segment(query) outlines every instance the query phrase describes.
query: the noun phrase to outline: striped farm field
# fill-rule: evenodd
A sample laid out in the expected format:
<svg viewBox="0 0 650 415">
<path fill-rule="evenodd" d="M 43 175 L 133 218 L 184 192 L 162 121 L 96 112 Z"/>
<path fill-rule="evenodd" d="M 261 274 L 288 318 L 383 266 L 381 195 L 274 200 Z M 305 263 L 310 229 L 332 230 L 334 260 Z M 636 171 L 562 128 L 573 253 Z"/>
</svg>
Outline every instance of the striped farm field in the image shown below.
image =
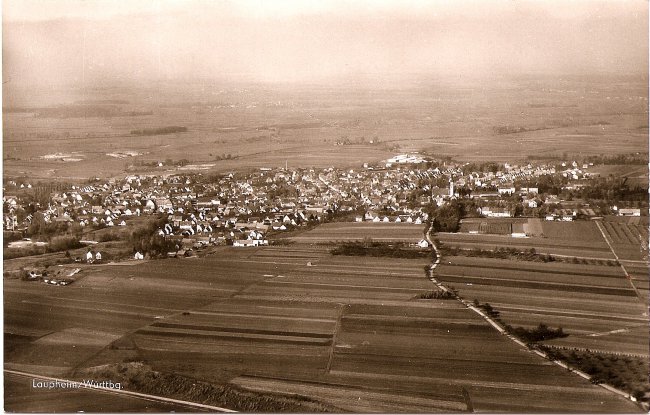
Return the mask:
<svg viewBox="0 0 650 415">
<path fill-rule="evenodd" d="M 568 257 L 591 258 L 605 260 L 615 260 L 614 256 L 602 235 L 597 239 L 591 241 L 587 240 L 556 239 L 540 237 L 518 238 L 507 235 L 493 235 L 450 233 L 437 233 L 435 238 L 448 247 L 457 247 L 463 249 L 472 249 L 477 248 L 485 250 L 493 250 L 497 248 L 512 248 L 527 252 L 532 248 L 538 253 L 556 255 Z"/>
<path fill-rule="evenodd" d="M 646 217 L 638 218 L 607 217 L 600 223 L 602 231 L 616 253 L 620 260 L 647 261 L 648 257 L 648 230 Z"/>
<path fill-rule="evenodd" d="M 485 258 L 445 257 L 435 271 L 436 279 L 456 288 L 462 297 L 470 301 L 475 299 L 481 303 L 488 303 L 500 313 L 500 318 L 507 324 L 531 328 L 543 323 L 553 327 L 562 327 L 569 336 L 563 339 L 552 340 L 553 343 L 610 352 L 621 352 L 648 355 L 648 333 L 638 330 L 639 326 L 647 325 L 647 305 L 640 299 L 620 267 L 603 265 L 591 265 L 560 263 L 543 263 Z"/>
<path fill-rule="evenodd" d="M 126 266 L 83 267 L 79 281 L 68 287 L 51 287 L 17 280 L 5 281 L 5 339 L 9 339 L 5 360 L 9 368 L 63 374 L 92 369 L 125 362 L 145 362 L 152 370 L 235 389 L 242 395 L 264 400 L 270 408 L 282 409 L 282 399 L 306 400 L 342 412 L 432 413 L 437 412 L 642 412 L 638 406 L 563 369 L 507 339 L 466 306 L 455 300 L 421 299 L 421 295 L 437 289 L 425 274 L 428 259 L 397 259 L 330 255 L 328 246 L 296 243 L 286 246 L 247 248 L 223 247 L 204 258 L 155 260 Z M 558 290 L 473 284 L 464 287 L 532 299 L 537 293 L 540 311 L 558 313 L 568 304 L 557 299 L 582 298 L 583 307 L 568 308 L 567 314 L 580 310 L 600 333 L 623 321 L 630 326 L 640 322 L 636 310 L 621 306 L 621 299 L 632 299 L 615 290 L 627 291 L 618 267 L 572 266 L 563 270 L 556 264 L 537 264 L 519 275 L 517 269 L 490 261 L 492 268 L 481 268 L 478 262 L 441 265 L 467 276 L 479 277 L 474 268 L 486 270 L 504 280 L 586 287 L 590 278 L 617 294 L 570 291 L 558 296 Z M 239 406 L 230 409 L 247 410 L 246 401 L 224 397 Z M 589 313 L 598 315 L 604 323 L 597 327 Z M 413 237 L 423 229 L 412 226 Z M 198 390 L 191 398 L 203 401 Z M 534 301 L 522 301 L 528 307 L 536 306 Z M 159 394 L 173 393 L 171 385 Z M 520 310 L 508 310 L 514 317 Z"/>
</svg>

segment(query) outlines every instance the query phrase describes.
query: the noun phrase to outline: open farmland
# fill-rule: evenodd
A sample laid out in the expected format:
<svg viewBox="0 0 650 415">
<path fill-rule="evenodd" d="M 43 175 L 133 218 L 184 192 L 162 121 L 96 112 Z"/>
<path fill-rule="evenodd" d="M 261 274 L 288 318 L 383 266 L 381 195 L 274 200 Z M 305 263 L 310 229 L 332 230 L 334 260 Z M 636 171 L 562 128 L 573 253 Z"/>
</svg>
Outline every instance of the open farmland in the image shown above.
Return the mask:
<svg viewBox="0 0 650 415">
<path fill-rule="evenodd" d="M 628 279 L 636 294 L 645 304 L 648 304 L 649 292 L 648 245 L 648 239 L 647 218 L 633 217 L 628 218 L 620 217 L 608 217 L 603 221 L 598 223 L 599 230 L 606 241 L 612 252 L 619 262 L 622 270 Z"/>
<path fill-rule="evenodd" d="M 647 152 L 647 90 L 645 80 L 611 78 L 608 82 L 582 77 L 578 79 L 548 79 L 533 83 L 526 79 L 495 82 L 419 80 L 398 89 L 378 89 L 360 85 L 303 86 L 289 89 L 246 84 L 192 83 L 140 84 L 136 87 L 36 89 L 6 85 L 3 104 L 3 151 L 5 176 L 51 179 L 85 179 L 91 176 L 111 176 L 125 170 L 149 172 L 142 164 L 163 161 L 181 154 L 200 170 L 225 171 L 236 169 L 289 165 L 295 167 L 357 166 L 366 162 L 375 163 L 398 152 L 419 151 L 471 161 L 523 161 L 530 154 L 554 156 L 577 149 L 583 154 Z M 150 136 L 132 135 L 133 130 L 164 128 L 170 126 L 185 127 L 187 132 Z M 96 101 L 95 107 L 106 107 L 111 111 L 79 111 L 90 101 Z M 509 126 L 520 132 L 504 134 L 499 131 L 499 126 Z M 162 173 L 176 170 L 174 165 L 153 170 Z M 605 101 L 601 97 L 612 94 L 618 98 Z M 67 157 L 47 157 L 55 154 L 71 154 Z"/>
<path fill-rule="evenodd" d="M 628 220 L 622 221 L 617 218 L 610 218 L 601 222 L 604 233 L 620 260 L 647 260 L 648 250 L 648 235 L 647 218 L 644 218 L 645 225 L 641 224 L 640 221 L 633 222 Z M 640 218 L 629 218 L 632 219 L 642 219 Z"/>
<path fill-rule="evenodd" d="M 632 186 L 636 186 L 647 187 L 649 182 L 648 178 L 649 171 L 646 165 L 626 165 L 608 164 L 604 165 L 590 166 L 589 170 L 591 174 L 597 174 L 603 177 L 611 176 L 627 178 L 626 183 Z"/>
<path fill-rule="evenodd" d="M 553 327 L 562 327 L 569 336 L 547 342 L 557 346 L 584 348 L 601 351 L 648 355 L 647 306 L 636 295 L 621 268 L 616 266 L 531 262 L 485 258 L 443 257 L 441 265 L 434 270 L 437 279 L 458 289 L 462 297 L 470 301 L 476 299 L 481 303 L 488 303 L 498 311 L 504 323 L 531 328 L 543 323 Z"/>
<path fill-rule="evenodd" d="M 424 237 L 424 225 L 411 223 L 394 223 L 356 222 L 352 223 L 346 222 L 335 222 L 321 225 L 309 231 L 300 234 L 291 238 L 294 242 L 303 243 L 321 243 L 340 242 L 359 241 L 368 238 L 378 242 L 403 242 L 416 243 Z"/>
<path fill-rule="evenodd" d="M 533 247 L 537 253 L 554 255 L 555 256 L 565 256 L 583 258 L 609 260 L 614 260 L 615 258 L 605 242 L 595 241 L 591 244 L 587 242 L 554 240 L 539 238 L 514 238 L 510 236 L 500 235 L 478 235 L 472 234 L 438 233 L 435 237 L 444 244 L 449 247 L 453 246 L 464 249 L 471 249 L 475 248 L 487 250 L 492 250 L 496 247 L 514 248 L 520 250 L 529 250 Z"/>
<path fill-rule="evenodd" d="M 536 411 L 545 412 L 583 410 L 613 412 L 634 412 L 639 409 L 630 402 L 569 373 L 507 340 L 469 309 L 455 301 L 415 299 L 420 294 L 435 288 L 424 276 L 425 260 L 414 260 L 331 256 L 325 248 L 297 244 L 293 246 L 246 249 L 224 248 L 202 259 L 171 259 L 134 265 L 85 267 L 78 282 L 68 287 L 52 287 L 15 280 L 5 281 L 5 331 L 7 368 L 32 372 L 64 375 L 102 365 L 143 360 L 155 370 L 177 374 L 266 396 L 278 393 L 306 397 L 342 411 L 428 412 L 485 411 Z"/>
</svg>

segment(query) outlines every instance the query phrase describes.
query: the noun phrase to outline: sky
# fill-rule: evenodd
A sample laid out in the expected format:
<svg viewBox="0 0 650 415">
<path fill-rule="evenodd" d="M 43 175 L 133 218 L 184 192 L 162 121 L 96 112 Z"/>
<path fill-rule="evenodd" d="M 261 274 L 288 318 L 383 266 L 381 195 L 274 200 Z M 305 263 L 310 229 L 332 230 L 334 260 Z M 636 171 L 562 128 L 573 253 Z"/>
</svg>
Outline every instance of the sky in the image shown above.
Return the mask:
<svg viewBox="0 0 650 415">
<path fill-rule="evenodd" d="M 266 82 L 331 82 L 357 76 L 390 76 L 396 79 L 418 76 L 446 76 L 489 77 L 519 74 L 590 74 L 595 73 L 648 74 L 648 2 L 644 0 L 575 0 L 571 1 L 475 0 L 271 0 L 3 0 L 3 79 L 19 84 L 36 85 L 87 85 L 125 81 L 213 78 L 221 80 L 242 79 Z"/>
</svg>

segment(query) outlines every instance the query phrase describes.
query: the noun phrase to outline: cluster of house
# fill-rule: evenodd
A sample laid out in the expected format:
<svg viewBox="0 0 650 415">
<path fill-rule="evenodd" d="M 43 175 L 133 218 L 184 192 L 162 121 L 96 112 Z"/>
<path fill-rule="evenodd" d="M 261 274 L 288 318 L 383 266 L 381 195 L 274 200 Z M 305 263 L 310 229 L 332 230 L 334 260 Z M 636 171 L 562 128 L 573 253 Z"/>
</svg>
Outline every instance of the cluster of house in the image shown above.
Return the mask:
<svg viewBox="0 0 650 415">
<path fill-rule="evenodd" d="M 405 154 L 389 159 L 388 165 L 368 166 L 358 169 L 276 169 L 264 168 L 248 173 L 239 172 L 210 177 L 200 174 L 130 175 L 120 179 L 99 180 L 53 193 L 47 206 L 25 206 L 31 199 L 24 196 L 30 186 L 8 182 L 3 197 L 4 229 L 18 230 L 27 228 L 35 215 L 40 215 L 45 222 L 63 222 L 84 227 L 129 226 L 133 218 L 161 213 L 167 215 L 167 223 L 157 231 L 160 235 L 178 240 L 182 245 L 231 244 L 235 246 L 256 246 L 268 244 L 267 234 L 271 231 L 280 232 L 312 222 L 322 221 L 330 215 L 349 212 L 366 212 L 352 216 L 357 221 L 419 223 L 427 220 L 426 206 L 433 202 L 443 205 L 453 198 L 462 197 L 458 189 L 472 189 L 472 197 L 481 202 L 480 214 L 489 217 L 511 217 L 512 211 L 500 202 L 514 195 L 520 195 L 525 206 L 535 208 L 541 203 L 549 203 L 549 196 L 540 199 L 538 187 L 515 187 L 514 180 L 534 182 L 535 177 L 557 174 L 570 175 L 574 180 L 587 174 L 574 163 L 563 171 L 548 165 L 534 166 L 530 164 L 523 166 L 505 164 L 503 171 L 464 172 L 462 164 L 448 163 L 441 167 L 425 168 L 423 156 Z M 555 215 L 552 219 L 574 217 L 573 213 Z M 621 214 L 629 214 L 621 208 Z"/>
</svg>

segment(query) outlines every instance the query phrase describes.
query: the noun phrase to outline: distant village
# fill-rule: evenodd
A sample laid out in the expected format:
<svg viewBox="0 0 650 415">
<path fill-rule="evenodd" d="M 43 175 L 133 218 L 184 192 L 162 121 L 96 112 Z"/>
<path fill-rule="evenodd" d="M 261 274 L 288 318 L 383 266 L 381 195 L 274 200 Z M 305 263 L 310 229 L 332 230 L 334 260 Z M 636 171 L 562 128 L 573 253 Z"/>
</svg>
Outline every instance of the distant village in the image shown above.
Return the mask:
<svg viewBox="0 0 650 415">
<path fill-rule="evenodd" d="M 397 155 L 379 164 L 350 169 L 331 168 L 317 169 L 262 168 L 248 173 L 234 172 L 221 175 L 211 175 L 202 173 L 129 175 L 121 179 L 95 180 L 51 193 L 47 202 L 35 202 L 31 183 L 5 182 L 3 197 L 4 230 L 18 232 L 27 237 L 33 220 L 84 228 L 129 227 L 134 218 L 153 215 L 166 216 L 167 220 L 157 231 L 158 235 L 178 241 L 178 251 L 209 245 L 230 245 L 241 247 L 268 245 L 270 235 L 329 220 L 387 222 L 410 224 L 420 224 L 428 220 L 427 206 L 442 206 L 454 200 L 473 200 L 477 216 L 494 217 L 535 216 L 548 220 L 569 221 L 603 214 L 596 207 L 577 201 L 562 201 L 556 192 L 540 191 L 538 184 L 543 177 L 562 184 L 562 189 L 580 188 L 591 176 L 591 165 L 565 161 L 557 164 L 495 165 L 475 171 L 466 163 L 442 162 L 414 153 Z M 640 216 L 641 209 L 611 207 L 610 213 L 629 216 Z M 143 258 L 142 252 L 135 252 L 135 259 Z"/>
</svg>

